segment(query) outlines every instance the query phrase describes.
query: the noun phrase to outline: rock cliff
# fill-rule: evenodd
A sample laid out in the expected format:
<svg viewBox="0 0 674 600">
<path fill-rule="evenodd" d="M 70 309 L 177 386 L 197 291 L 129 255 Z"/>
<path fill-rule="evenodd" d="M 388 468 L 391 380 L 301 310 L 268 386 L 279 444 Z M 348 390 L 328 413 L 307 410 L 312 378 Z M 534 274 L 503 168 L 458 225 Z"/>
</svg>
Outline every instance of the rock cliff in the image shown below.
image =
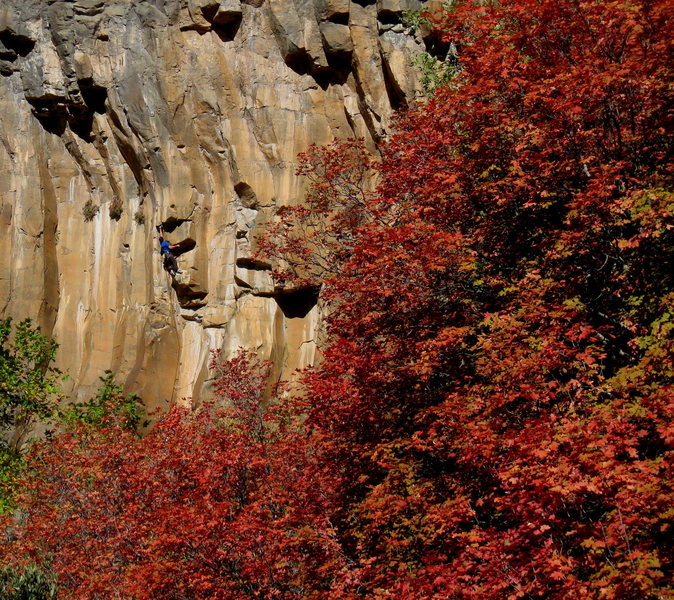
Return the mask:
<svg viewBox="0 0 674 600">
<path fill-rule="evenodd" d="M 420 84 L 411 60 L 424 46 L 399 23 L 403 12 L 421 7 L 419 0 L 62 0 L 3 0 L 0 6 L 0 221 L 0 315 L 34 319 L 60 343 L 59 366 L 70 374 L 69 393 L 88 396 L 105 368 L 116 372 L 128 391 L 140 394 L 151 407 L 199 396 L 207 390 L 209 351 L 220 348 L 228 356 L 242 345 L 275 362 L 277 377 L 313 361 L 319 310 L 312 295 L 275 296 L 263 266 L 250 260 L 251 243 L 273 207 L 302 201 L 304 183 L 294 175 L 296 155 L 313 143 L 324 144 L 337 137 L 363 136 L 373 150 L 386 133 L 394 110 L 404 105 Z M 157 229 L 161 224 L 170 242 L 185 241 L 185 251 L 178 259 L 183 272 L 174 280 L 161 268 Z"/>
</svg>

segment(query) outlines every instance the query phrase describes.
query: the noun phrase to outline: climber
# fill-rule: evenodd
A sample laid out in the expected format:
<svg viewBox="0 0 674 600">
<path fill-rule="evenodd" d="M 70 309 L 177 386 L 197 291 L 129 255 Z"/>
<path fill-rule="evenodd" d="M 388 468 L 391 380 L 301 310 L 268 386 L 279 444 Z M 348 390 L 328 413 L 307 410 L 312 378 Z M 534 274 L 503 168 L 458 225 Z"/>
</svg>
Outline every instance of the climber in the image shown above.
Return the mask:
<svg viewBox="0 0 674 600">
<path fill-rule="evenodd" d="M 177 274 L 181 274 L 182 272 L 178 267 L 176 256 L 171 251 L 178 249 L 179 245 L 172 245 L 161 236 L 159 238 L 161 255 L 163 256 L 163 265 L 166 271 L 174 277 Z"/>
</svg>

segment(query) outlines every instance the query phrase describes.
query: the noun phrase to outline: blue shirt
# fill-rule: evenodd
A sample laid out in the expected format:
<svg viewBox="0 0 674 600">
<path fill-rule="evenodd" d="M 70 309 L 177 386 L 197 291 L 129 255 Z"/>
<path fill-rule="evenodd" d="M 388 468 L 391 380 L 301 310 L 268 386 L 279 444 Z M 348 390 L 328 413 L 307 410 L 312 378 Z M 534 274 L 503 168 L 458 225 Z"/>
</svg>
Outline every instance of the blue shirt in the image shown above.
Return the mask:
<svg viewBox="0 0 674 600">
<path fill-rule="evenodd" d="M 169 242 L 166 241 L 162 241 L 161 244 L 161 254 L 169 253 L 170 251 L 170 246 Z"/>
</svg>

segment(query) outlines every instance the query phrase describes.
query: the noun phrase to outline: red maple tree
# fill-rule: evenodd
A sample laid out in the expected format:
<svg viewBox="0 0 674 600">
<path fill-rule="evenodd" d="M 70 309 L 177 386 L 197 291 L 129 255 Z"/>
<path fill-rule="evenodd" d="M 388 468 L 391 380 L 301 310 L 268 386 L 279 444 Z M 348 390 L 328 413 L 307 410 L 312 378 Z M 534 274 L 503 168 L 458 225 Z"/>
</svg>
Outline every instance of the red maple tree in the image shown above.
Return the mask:
<svg viewBox="0 0 674 600">
<path fill-rule="evenodd" d="M 306 598 L 342 560 L 325 510 L 321 508 L 322 485 L 295 485 L 296 480 L 310 474 L 311 457 L 297 441 L 297 428 L 287 410 L 277 402 L 277 410 L 261 410 L 266 383 L 265 368 L 244 353 L 220 367 L 221 375 L 215 382 L 215 401 L 194 411 L 176 407 L 157 421 L 151 432 L 141 439 L 113 415 L 100 427 L 79 425 L 32 449 L 18 502 L 25 516 L 25 523 L 12 526 L 14 540 L 1 550 L 4 560 L 42 565 L 58 574 L 60 597 L 87 600 L 117 597 L 153 600 L 161 599 Z"/>
<path fill-rule="evenodd" d="M 673 298 L 672 91 L 672 3 L 662 1 L 568 2 L 514 0 L 503 2 L 461 2 L 436 20 L 447 42 L 455 43 L 460 63 L 449 83 L 428 102 L 402 116 L 377 168 L 381 184 L 347 237 L 339 238 L 338 255 L 351 257 L 337 267 L 323 269 L 324 301 L 330 304 L 330 342 L 319 367 L 306 378 L 307 419 L 320 439 L 322 463 L 338 465 L 342 484 L 336 490 L 334 519 L 354 567 L 336 583 L 332 597 L 420 598 L 660 598 L 672 596 L 672 379 L 671 302 Z M 331 171 L 319 184 L 337 179 L 335 155 L 310 152 L 318 172 Z M 304 259 L 316 266 L 322 238 L 289 239 L 304 247 Z M 335 206 L 314 206 L 313 220 L 333 227 Z M 341 168 L 353 169 L 348 150 Z"/>
</svg>

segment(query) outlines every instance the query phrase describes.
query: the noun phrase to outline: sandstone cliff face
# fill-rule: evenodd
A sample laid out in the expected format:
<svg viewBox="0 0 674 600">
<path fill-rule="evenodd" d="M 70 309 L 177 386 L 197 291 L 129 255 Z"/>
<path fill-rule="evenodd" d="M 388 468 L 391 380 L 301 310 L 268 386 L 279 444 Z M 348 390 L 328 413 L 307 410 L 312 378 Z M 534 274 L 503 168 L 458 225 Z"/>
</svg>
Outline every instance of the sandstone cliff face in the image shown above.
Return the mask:
<svg viewBox="0 0 674 600">
<path fill-rule="evenodd" d="M 249 260 L 253 238 L 274 206 L 300 202 L 304 183 L 294 175 L 296 155 L 313 143 L 324 144 L 336 137 L 364 136 L 373 150 L 386 133 L 392 113 L 420 87 L 411 60 L 423 45 L 399 24 L 401 12 L 421 7 L 419 0 L 145 0 L 2 0 L 0 7 L 0 316 L 34 317 L 60 343 L 59 366 L 70 374 L 69 389 L 84 397 L 97 387 L 98 377 L 109 367 L 152 407 L 200 396 L 208 389 L 209 351 L 220 348 L 227 357 L 242 345 L 275 362 L 278 377 L 313 361 L 319 310 L 312 297 L 275 297 L 267 271 Z M 189 249 L 178 260 L 183 273 L 173 281 L 160 264 L 156 227 L 162 224 L 169 241 L 187 240 Z"/>
</svg>

